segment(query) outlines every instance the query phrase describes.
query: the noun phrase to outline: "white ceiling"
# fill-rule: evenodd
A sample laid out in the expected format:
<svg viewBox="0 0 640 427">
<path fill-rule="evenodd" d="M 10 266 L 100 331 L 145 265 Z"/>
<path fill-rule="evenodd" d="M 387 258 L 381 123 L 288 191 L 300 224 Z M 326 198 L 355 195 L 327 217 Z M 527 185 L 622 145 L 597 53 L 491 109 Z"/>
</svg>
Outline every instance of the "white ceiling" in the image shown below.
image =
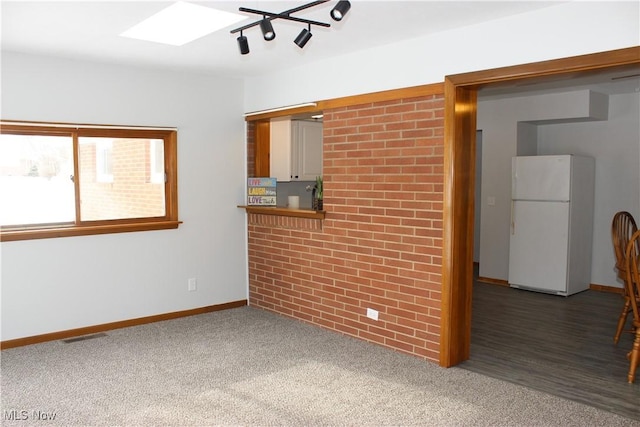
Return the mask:
<svg viewBox="0 0 640 427">
<path fill-rule="evenodd" d="M 240 55 L 236 41 L 238 34 L 230 35 L 230 30 L 254 21 L 262 16 L 245 13 L 247 20 L 179 47 L 119 37 L 120 33 L 174 2 L 142 1 L 20 1 L 2 0 L 2 50 L 121 63 L 197 71 L 237 77 L 251 76 L 351 52 L 529 11 L 553 5 L 554 2 L 531 1 L 352 1 L 352 8 L 341 22 L 334 22 L 329 16 L 329 12 L 338 1 L 333 1 L 298 12 L 293 16 L 330 23 L 332 28 L 312 27 L 313 38 L 302 50 L 292 42 L 298 34 L 307 25 L 280 19 L 273 21 L 277 39 L 265 42 L 258 27 L 246 30 L 251 52 L 244 56 Z M 192 1 L 200 5 L 238 13 L 238 7 L 244 7 L 277 13 L 305 4 L 311 1 Z"/>
<path fill-rule="evenodd" d="M 354 0 L 350 11 L 341 22 L 330 20 L 329 12 L 338 1 L 332 1 L 298 12 L 293 16 L 330 23 L 332 28 L 312 27 L 313 37 L 303 50 L 299 48 L 292 41 L 306 25 L 280 19 L 273 21 L 277 39 L 265 42 L 258 27 L 249 28 L 243 34 L 248 37 L 251 51 L 249 55 L 240 55 L 236 41 L 237 34 L 231 34 L 230 30 L 256 20 L 259 16 L 248 13 L 246 21 L 209 35 L 182 46 L 171 46 L 121 37 L 120 33 L 173 3 L 160 1 L 91 1 L 85 0 L 49 1 L 0 0 L 2 50 L 77 59 L 208 73 L 223 76 L 239 78 L 263 74 L 351 52 L 509 16 L 555 5 L 561 2 L 552 1 L 394 1 Z M 311 1 L 192 1 L 197 4 L 237 13 L 239 6 L 276 13 L 305 4 Z M 618 84 L 614 90 L 610 80 L 605 90 L 611 93 L 635 90 L 640 84 L 640 78 L 616 80 Z M 501 96 L 508 92 L 539 90 L 539 86 L 486 89 L 486 95 Z M 592 77 L 585 84 L 596 83 Z"/>
</svg>

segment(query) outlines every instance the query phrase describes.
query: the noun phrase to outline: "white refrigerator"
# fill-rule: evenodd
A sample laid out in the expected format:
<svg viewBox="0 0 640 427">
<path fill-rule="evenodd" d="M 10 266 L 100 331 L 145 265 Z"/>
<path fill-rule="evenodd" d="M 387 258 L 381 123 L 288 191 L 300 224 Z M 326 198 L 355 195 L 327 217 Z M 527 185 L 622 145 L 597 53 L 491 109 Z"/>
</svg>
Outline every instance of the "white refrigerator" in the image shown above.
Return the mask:
<svg viewBox="0 0 640 427">
<path fill-rule="evenodd" d="M 508 282 L 511 287 L 566 296 L 588 289 L 590 285 L 593 231 L 595 164 L 594 158 L 572 155 L 547 155 L 543 156 L 521 156 L 512 158 L 512 195 L 509 269 Z"/>
</svg>

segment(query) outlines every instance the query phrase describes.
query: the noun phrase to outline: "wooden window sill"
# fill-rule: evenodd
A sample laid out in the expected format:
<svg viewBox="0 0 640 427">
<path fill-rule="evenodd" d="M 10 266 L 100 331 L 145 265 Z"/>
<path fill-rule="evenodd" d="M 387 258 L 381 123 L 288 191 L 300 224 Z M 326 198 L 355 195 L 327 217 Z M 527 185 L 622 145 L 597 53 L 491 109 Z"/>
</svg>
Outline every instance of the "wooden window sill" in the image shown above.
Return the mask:
<svg viewBox="0 0 640 427">
<path fill-rule="evenodd" d="M 247 213 L 250 213 L 266 215 L 272 215 L 292 217 L 312 219 L 324 219 L 326 212 L 324 211 L 316 211 L 308 209 L 293 209 L 278 207 L 250 206 L 240 205 L 239 208 L 245 209 Z"/>
<path fill-rule="evenodd" d="M 14 230 L 4 230 L 0 231 L 0 242 L 51 238 L 89 235 L 119 233 L 126 232 L 146 231 L 170 229 L 176 229 L 183 221 L 154 221 L 152 222 L 145 222 L 122 224 L 115 224 L 84 226 L 65 226 L 46 228 L 20 229 Z"/>
</svg>

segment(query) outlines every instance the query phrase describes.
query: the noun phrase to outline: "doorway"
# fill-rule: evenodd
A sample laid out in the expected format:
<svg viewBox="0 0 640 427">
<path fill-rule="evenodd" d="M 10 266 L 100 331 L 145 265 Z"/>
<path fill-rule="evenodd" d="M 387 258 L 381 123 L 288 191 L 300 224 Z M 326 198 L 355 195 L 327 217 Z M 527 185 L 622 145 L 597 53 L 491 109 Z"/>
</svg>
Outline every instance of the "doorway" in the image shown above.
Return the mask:
<svg viewBox="0 0 640 427">
<path fill-rule="evenodd" d="M 446 367 L 453 366 L 469 358 L 470 353 L 473 274 L 473 250 L 474 222 L 477 91 L 484 87 L 508 87 L 525 81 L 529 84 L 569 81 L 580 76 L 594 75 L 615 69 L 636 71 L 640 63 L 640 46 L 600 53 L 450 76 L 445 78 L 445 143 L 444 162 L 445 166 L 443 227 L 444 231 L 443 258 L 442 315 L 440 365 Z"/>
</svg>

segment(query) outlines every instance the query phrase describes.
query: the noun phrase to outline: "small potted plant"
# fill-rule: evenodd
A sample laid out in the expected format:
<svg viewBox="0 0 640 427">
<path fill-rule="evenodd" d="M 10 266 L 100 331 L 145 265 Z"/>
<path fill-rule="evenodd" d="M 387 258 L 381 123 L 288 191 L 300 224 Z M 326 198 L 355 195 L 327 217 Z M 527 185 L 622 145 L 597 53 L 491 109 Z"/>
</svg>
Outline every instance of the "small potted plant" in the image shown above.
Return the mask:
<svg viewBox="0 0 640 427">
<path fill-rule="evenodd" d="M 315 196 L 313 200 L 313 206 L 314 210 L 319 211 L 323 211 L 323 178 L 320 176 L 316 176 L 316 183 L 314 188 L 315 192 L 314 191 Z"/>
</svg>

